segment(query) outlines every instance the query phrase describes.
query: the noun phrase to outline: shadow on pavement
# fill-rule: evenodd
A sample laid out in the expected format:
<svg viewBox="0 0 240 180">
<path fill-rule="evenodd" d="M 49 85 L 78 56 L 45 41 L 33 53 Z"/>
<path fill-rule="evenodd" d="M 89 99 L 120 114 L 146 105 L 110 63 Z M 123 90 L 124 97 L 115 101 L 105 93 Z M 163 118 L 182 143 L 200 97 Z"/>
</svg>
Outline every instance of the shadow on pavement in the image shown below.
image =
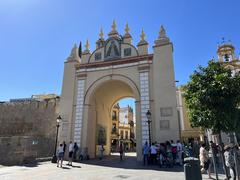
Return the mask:
<svg viewBox="0 0 240 180">
<path fill-rule="evenodd" d="M 124 157 L 122 161 L 121 161 L 119 156 L 113 155 L 109 156 L 104 157 L 102 160 L 97 159 L 93 159 L 82 161 L 80 162 L 83 164 L 100 166 L 116 168 L 130 169 L 148 170 L 164 171 L 175 172 L 183 172 L 183 167 L 178 166 L 171 168 L 160 168 L 159 165 L 143 165 L 142 162 L 138 162 L 136 158 L 137 157 L 130 157 L 132 156 Z"/>
</svg>

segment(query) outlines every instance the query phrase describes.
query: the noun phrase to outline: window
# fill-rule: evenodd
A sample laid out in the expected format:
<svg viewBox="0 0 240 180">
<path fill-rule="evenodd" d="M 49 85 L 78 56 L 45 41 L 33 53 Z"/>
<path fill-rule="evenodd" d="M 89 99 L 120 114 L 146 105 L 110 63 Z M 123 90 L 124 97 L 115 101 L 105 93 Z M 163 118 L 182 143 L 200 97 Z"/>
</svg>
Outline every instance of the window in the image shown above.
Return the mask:
<svg viewBox="0 0 240 180">
<path fill-rule="evenodd" d="M 95 52 L 95 58 L 96 62 L 97 60 L 101 60 L 102 59 L 101 54 L 101 52 L 97 52 L 96 54 Z"/>
<path fill-rule="evenodd" d="M 124 51 L 124 56 L 131 56 L 131 48 L 125 48 Z"/>
<path fill-rule="evenodd" d="M 125 139 L 128 139 L 128 131 L 125 131 Z"/>
<path fill-rule="evenodd" d="M 113 134 L 117 132 L 116 123 L 113 123 L 112 130 L 112 132 Z"/>
<path fill-rule="evenodd" d="M 124 134 L 123 136 L 124 132 L 125 131 L 121 130 L 120 135 L 121 139 L 123 139 L 123 138 Z"/>
<path fill-rule="evenodd" d="M 113 111 L 112 118 L 112 120 L 117 120 L 117 112 L 115 111 Z"/>
</svg>

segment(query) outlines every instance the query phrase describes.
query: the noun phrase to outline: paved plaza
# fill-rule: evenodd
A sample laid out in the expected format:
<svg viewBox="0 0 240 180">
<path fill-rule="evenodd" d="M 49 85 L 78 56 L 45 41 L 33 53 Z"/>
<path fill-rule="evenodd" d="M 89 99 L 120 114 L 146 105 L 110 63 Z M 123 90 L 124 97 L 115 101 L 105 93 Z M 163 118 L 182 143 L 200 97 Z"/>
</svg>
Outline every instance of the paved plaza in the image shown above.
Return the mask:
<svg viewBox="0 0 240 180">
<path fill-rule="evenodd" d="M 36 165 L 28 166 L 9 166 L 11 167 L 1 166 L 0 169 L 0 179 L 3 180 L 55 180 L 53 179 L 62 180 L 77 180 L 81 179 L 92 180 L 118 179 L 139 180 L 160 180 L 181 180 L 185 179 L 183 169 L 182 167 L 164 169 L 166 168 L 160 168 L 156 166 L 144 166 L 140 163 L 136 161 L 136 157 L 132 156 L 125 157 L 124 161 L 120 161 L 118 156 L 111 156 L 101 160 L 89 160 L 82 163 L 73 163 L 73 167 L 67 166 L 67 162 L 65 160 L 63 168 L 57 168 L 56 165 L 49 162 L 41 162 Z M 206 175 L 203 175 L 203 179 L 208 179 Z M 224 179 L 223 176 L 219 179 Z"/>
</svg>

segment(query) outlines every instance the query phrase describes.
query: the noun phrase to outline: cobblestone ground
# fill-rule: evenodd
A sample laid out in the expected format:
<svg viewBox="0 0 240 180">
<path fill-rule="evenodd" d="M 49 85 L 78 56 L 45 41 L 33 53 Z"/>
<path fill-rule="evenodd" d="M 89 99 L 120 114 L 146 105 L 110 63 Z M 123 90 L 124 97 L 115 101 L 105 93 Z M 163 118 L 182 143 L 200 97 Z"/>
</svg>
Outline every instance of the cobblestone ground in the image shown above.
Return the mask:
<svg viewBox="0 0 240 180">
<path fill-rule="evenodd" d="M 143 166 L 141 163 L 137 162 L 135 157 L 127 157 L 122 161 L 119 160 L 119 157 L 115 156 L 111 156 L 102 160 L 89 160 L 82 163 L 73 163 L 73 167 L 67 166 L 67 162 L 65 160 L 63 168 L 57 168 L 56 165 L 49 162 L 44 162 L 40 163 L 35 166 L 14 166 L 8 167 L 2 166 L 0 169 L 0 179 L 3 180 L 66 180 L 79 180 L 83 179 L 90 180 L 105 180 L 114 179 L 119 180 L 123 179 L 130 180 L 184 180 L 183 168 L 179 167 L 166 169 L 155 166 Z M 203 175 L 203 179 L 207 179 L 207 175 Z M 219 178 L 223 180 L 223 176 Z"/>
</svg>

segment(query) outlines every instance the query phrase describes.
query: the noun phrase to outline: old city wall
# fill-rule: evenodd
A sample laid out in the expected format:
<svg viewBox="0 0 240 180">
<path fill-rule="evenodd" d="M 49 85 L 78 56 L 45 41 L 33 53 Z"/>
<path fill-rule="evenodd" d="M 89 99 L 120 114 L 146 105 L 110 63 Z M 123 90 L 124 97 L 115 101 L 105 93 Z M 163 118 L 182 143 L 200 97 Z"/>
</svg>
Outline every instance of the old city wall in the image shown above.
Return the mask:
<svg viewBox="0 0 240 180">
<path fill-rule="evenodd" d="M 34 160 L 35 158 L 46 157 L 52 156 L 54 150 L 54 146 L 56 133 L 56 118 L 58 114 L 58 110 L 59 98 L 53 98 L 40 101 L 35 100 L 24 102 L 7 102 L 0 104 L 0 164 L 20 164 L 25 162 Z"/>
</svg>

